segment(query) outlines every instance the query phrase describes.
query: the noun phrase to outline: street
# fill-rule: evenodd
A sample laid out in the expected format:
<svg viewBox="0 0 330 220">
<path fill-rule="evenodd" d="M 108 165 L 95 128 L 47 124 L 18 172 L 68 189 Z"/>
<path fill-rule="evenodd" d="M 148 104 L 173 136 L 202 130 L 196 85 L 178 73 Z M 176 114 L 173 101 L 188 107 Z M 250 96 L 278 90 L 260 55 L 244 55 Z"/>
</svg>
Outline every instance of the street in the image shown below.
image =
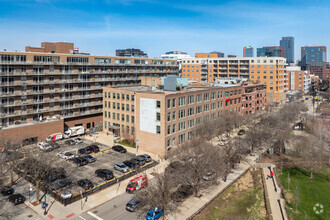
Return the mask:
<svg viewBox="0 0 330 220">
<path fill-rule="evenodd" d="M 76 220 L 96 220 L 94 219 L 101 220 L 119 220 L 138 219 L 140 213 L 136 212 L 130 212 L 125 209 L 126 204 L 133 196 L 133 195 L 125 193 L 124 193 L 119 196 L 101 205 L 96 208 L 92 209 L 87 212 L 81 214 L 81 215 L 74 218 Z"/>
</svg>

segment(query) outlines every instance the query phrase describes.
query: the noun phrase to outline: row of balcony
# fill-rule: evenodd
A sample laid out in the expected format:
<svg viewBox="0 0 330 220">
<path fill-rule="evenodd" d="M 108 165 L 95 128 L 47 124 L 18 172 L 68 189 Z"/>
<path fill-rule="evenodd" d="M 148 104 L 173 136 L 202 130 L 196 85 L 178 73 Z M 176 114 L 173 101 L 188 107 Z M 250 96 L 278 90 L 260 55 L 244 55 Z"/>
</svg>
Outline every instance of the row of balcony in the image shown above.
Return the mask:
<svg viewBox="0 0 330 220">
<path fill-rule="evenodd" d="M 134 81 L 139 80 L 139 77 L 128 77 L 122 78 L 116 77 L 118 78 L 112 78 L 104 79 L 106 78 L 94 79 L 75 79 L 59 80 L 55 80 L 49 81 L 51 80 L 33 81 L 26 81 L 12 82 L 2 83 L 0 87 L 7 86 L 15 86 L 30 85 L 34 85 L 53 84 L 60 84 L 79 83 L 98 82 L 104 82 L 123 81 Z"/>
<path fill-rule="evenodd" d="M 0 61 L 0 64 L 8 64 L 27 65 L 54 65 L 77 66 L 75 65 L 82 66 L 139 66 L 144 67 L 155 66 L 160 67 L 158 66 L 165 67 L 177 67 L 177 64 L 153 64 L 155 63 L 147 64 L 137 64 L 133 63 L 129 64 L 125 63 L 126 64 L 112 63 L 91 63 L 71 62 L 70 63 L 64 62 L 45 62 L 27 61 Z"/>
<path fill-rule="evenodd" d="M 167 73 L 174 74 L 178 73 L 178 70 L 128 70 L 123 71 L 117 70 L 113 70 L 115 71 L 108 70 L 110 71 L 57 71 L 51 72 L 47 71 L 42 71 L 22 72 L 18 71 L 8 72 L 0 72 L 0 75 L 15 75 L 19 76 L 32 75 L 67 75 L 86 74 L 125 74 L 123 73 L 129 74 L 133 74 L 138 73 L 136 74 L 143 73 Z"/>
<path fill-rule="evenodd" d="M 102 105 L 102 102 L 97 102 L 95 103 L 90 103 L 87 105 L 83 105 L 77 104 L 73 106 L 66 106 L 53 108 L 49 108 L 33 110 L 17 111 L 13 112 L 3 113 L 0 114 L 0 118 L 6 118 L 16 116 L 29 115 L 41 113 L 58 111 L 74 109 L 85 107 L 98 106 Z M 99 111 L 102 112 L 102 110 Z"/>
</svg>

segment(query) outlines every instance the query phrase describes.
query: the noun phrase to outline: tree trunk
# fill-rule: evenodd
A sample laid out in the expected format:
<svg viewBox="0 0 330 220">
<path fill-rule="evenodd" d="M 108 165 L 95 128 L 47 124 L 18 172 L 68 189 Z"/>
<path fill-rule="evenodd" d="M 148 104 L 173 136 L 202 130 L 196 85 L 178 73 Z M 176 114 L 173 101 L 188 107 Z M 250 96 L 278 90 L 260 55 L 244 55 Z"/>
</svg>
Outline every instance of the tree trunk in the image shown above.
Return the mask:
<svg viewBox="0 0 330 220">
<path fill-rule="evenodd" d="M 313 172 L 311 168 L 310 173 L 310 178 L 313 178 Z"/>
<path fill-rule="evenodd" d="M 39 193 L 39 180 L 37 180 L 36 183 L 36 193 L 37 201 L 39 201 L 40 194 Z"/>
<path fill-rule="evenodd" d="M 11 165 L 10 176 L 10 182 L 12 186 L 14 183 L 14 170 L 13 165 Z"/>
</svg>

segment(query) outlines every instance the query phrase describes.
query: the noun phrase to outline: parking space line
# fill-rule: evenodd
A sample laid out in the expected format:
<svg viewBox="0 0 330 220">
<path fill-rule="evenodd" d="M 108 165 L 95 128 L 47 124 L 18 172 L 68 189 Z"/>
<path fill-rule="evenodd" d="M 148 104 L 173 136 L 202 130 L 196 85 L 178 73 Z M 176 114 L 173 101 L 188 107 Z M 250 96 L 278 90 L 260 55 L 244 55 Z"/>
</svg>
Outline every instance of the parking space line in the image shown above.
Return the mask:
<svg viewBox="0 0 330 220">
<path fill-rule="evenodd" d="M 84 220 L 87 220 L 81 216 L 78 217 Z"/>
<path fill-rule="evenodd" d="M 103 219 L 93 213 L 89 211 L 86 213 L 93 217 L 97 219 L 98 220 L 103 220 Z"/>
</svg>

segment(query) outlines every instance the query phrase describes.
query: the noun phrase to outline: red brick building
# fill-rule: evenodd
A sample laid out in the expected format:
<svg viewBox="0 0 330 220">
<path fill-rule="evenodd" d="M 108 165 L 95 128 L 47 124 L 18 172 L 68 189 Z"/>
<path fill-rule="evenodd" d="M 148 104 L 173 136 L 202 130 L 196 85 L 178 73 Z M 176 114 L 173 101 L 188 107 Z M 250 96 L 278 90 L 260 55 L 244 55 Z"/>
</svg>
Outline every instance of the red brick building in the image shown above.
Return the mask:
<svg viewBox="0 0 330 220">
<path fill-rule="evenodd" d="M 248 114 L 252 114 L 262 110 L 266 107 L 266 85 L 264 84 L 254 84 L 251 82 L 246 82 L 243 84 L 242 105 L 242 111 L 241 113 L 246 115 Z"/>
</svg>

